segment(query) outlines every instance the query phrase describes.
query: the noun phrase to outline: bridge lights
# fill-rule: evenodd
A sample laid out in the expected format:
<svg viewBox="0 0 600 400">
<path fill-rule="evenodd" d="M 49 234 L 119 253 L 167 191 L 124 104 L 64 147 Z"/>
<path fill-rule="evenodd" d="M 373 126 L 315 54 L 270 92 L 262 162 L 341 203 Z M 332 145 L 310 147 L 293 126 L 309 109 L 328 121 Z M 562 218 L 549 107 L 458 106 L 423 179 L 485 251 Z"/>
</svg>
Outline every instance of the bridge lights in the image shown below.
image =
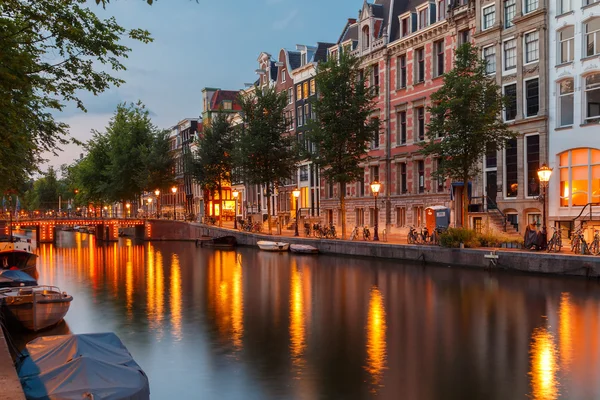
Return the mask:
<svg viewBox="0 0 600 400">
<path fill-rule="evenodd" d="M 130 209 L 131 205 L 130 203 L 126 203 L 127 215 L 128 218 L 130 215 Z"/>
</svg>

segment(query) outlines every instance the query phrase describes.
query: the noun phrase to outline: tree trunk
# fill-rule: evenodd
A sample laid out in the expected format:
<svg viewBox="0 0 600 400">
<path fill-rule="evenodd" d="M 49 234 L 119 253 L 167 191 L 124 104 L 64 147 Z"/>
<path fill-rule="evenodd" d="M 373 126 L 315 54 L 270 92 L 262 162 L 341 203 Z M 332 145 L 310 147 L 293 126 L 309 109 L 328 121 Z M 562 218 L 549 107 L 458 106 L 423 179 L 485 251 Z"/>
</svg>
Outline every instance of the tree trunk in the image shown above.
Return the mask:
<svg viewBox="0 0 600 400">
<path fill-rule="evenodd" d="M 463 190 L 462 197 L 463 201 L 462 202 L 463 204 L 462 227 L 466 229 L 469 229 L 468 216 L 469 202 L 468 189 L 468 177 L 463 177 Z"/>
<path fill-rule="evenodd" d="M 344 183 L 340 183 L 340 205 L 341 211 L 340 209 L 341 217 L 341 234 L 342 240 L 346 240 L 346 219 L 345 200 L 346 184 Z"/>
<path fill-rule="evenodd" d="M 224 212 L 223 208 L 222 189 L 222 185 L 219 181 L 218 187 L 219 195 L 219 208 L 220 212 L 219 219 L 219 227 L 222 227 L 222 223 Z"/>
<path fill-rule="evenodd" d="M 270 184 L 266 184 L 266 200 L 267 204 L 268 224 L 268 231 L 269 235 L 272 235 L 271 216 L 271 210 L 270 191 Z"/>
</svg>

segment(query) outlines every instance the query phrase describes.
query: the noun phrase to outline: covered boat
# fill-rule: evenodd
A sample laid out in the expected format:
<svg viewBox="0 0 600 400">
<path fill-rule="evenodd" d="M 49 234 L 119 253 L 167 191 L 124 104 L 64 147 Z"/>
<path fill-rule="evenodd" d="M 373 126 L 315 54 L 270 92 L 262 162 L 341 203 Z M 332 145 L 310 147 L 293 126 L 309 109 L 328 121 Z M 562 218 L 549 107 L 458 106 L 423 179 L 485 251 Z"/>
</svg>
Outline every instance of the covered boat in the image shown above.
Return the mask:
<svg viewBox="0 0 600 400">
<path fill-rule="evenodd" d="M 268 251 L 283 252 L 288 251 L 290 244 L 288 243 L 283 242 L 263 241 L 258 241 L 257 243 L 258 247 L 262 250 Z"/>
<path fill-rule="evenodd" d="M 237 240 L 235 236 L 227 235 L 228 236 L 223 236 L 215 238 L 201 238 L 196 240 L 196 247 L 201 246 L 199 247 L 204 247 L 229 248 L 234 248 L 237 244 Z"/>
<path fill-rule="evenodd" d="M 28 330 L 37 331 L 47 328 L 56 324 L 62 320 L 68 311 L 73 297 L 62 291 L 56 287 L 50 286 L 32 286 L 32 287 L 0 289 L 0 299 L 3 314 L 9 318 L 14 320 Z"/>
<path fill-rule="evenodd" d="M 291 244 L 290 247 L 290 251 L 295 253 L 310 254 L 317 254 L 320 252 L 319 251 L 316 247 L 308 245 L 298 244 Z"/>
<path fill-rule="evenodd" d="M 33 286 L 37 286 L 37 280 L 31 276 L 23 271 L 19 270 L 0 270 L 0 288 L 16 287 Z"/>
<path fill-rule="evenodd" d="M 17 371 L 27 399 L 96 399 L 119 400 L 145 400 L 150 398 L 149 382 L 146 375 L 117 336 L 113 333 L 86 334 L 50 336 L 37 338 L 26 345 L 25 357 L 22 363 L 18 365 Z"/>
</svg>

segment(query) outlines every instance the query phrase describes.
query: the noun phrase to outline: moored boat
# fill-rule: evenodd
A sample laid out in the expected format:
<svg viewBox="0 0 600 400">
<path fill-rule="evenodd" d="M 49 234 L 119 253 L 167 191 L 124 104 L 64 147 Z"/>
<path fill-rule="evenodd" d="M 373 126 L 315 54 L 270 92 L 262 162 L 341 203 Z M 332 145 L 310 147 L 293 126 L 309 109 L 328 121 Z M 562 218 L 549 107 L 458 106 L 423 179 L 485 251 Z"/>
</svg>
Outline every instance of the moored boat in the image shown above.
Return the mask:
<svg viewBox="0 0 600 400">
<path fill-rule="evenodd" d="M 257 244 L 258 246 L 261 250 L 279 252 L 284 252 L 289 250 L 289 248 L 290 244 L 288 243 L 283 242 L 263 241 L 258 241 Z"/>
<path fill-rule="evenodd" d="M 36 266 L 37 256 L 34 252 L 34 245 L 30 239 L 22 236 L 12 235 L 0 238 L 0 270 L 20 270 L 26 272 L 35 279 L 37 279 L 37 273 Z"/>
<path fill-rule="evenodd" d="M 2 303 L 2 311 L 7 317 L 16 321 L 23 327 L 32 331 L 38 331 L 54 325 L 61 321 L 69 310 L 70 304 L 73 299 L 70 295 L 53 286 L 32 286 L 30 287 L 0 289 L 0 300 Z"/>
<path fill-rule="evenodd" d="M 237 244 L 237 240 L 235 236 L 227 235 L 228 236 L 223 236 L 215 238 L 200 238 L 196 240 L 196 247 L 201 246 L 199 247 L 204 247 L 204 246 L 208 247 L 223 248 L 234 248 Z"/>
<path fill-rule="evenodd" d="M 23 360 L 16 368 L 27 399 L 81 399 L 144 400 L 149 399 L 150 393 L 148 377 L 134 359 L 118 337 L 113 333 L 98 333 L 94 334 L 63 335 L 40 337 L 27 344 Z"/>
<path fill-rule="evenodd" d="M 308 245 L 300 244 L 291 244 L 290 247 L 290 251 L 295 253 L 308 254 L 317 254 L 320 252 L 319 251 L 316 247 Z"/>
<path fill-rule="evenodd" d="M 33 286 L 37 286 L 37 282 L 35 278 L 32 277 L 28 274 L 23 271 L 19 270 L 0 270 L 0 288 L 18 287 Z"/>
</svg>

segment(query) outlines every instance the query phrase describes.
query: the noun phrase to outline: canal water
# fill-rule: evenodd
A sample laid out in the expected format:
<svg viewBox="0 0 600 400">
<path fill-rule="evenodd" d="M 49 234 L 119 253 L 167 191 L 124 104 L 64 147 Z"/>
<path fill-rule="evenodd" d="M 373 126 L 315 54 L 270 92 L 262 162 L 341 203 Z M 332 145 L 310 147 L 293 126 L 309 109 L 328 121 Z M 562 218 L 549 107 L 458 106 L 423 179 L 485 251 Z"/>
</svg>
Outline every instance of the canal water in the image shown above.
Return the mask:
<svg viewBox="0 0 600 400">
<path fill-rule="evenodd" d="M 62 232 L 55 245 L 42 245 L 38 248 L 40 283 L 56 285 L 75 296 L 65 323 L 44 334 L 115 331 L 150 378 L 152 399 L 414 399 L 600 399 L 600 283 L 592 281 L 494 273 L 445 267 L 429 267 L 397 261 L 265 253 L 249 247 L 226 251 L 194 247 L 193 243 L 166 242 L 138 243 L 126 238 L 108 245 L 97 245 L 92 235 Z"/>
</svg>

